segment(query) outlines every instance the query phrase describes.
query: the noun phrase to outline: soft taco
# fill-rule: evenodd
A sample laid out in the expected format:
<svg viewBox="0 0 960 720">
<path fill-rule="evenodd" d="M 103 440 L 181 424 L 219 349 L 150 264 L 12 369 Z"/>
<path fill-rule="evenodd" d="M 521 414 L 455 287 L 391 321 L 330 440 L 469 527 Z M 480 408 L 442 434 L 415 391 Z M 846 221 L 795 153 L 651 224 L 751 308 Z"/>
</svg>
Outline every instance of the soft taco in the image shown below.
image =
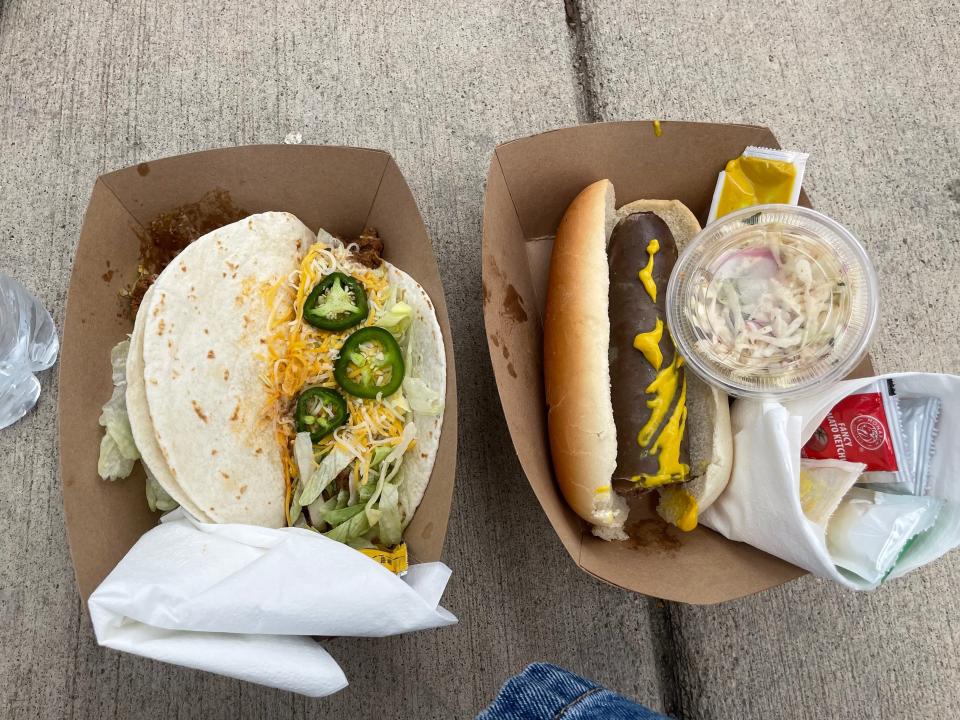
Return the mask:
<svg viewBox="0 0 960 720">
<path fill-rule="evenodd" d="M 140 304 L 131 340 L 113 349 L 115 391 L 100 420 L 107 429 L 101 447 L 100 475 L 108 480 L 127 476 L 139 457 L 147 474 L 147 496 L 154 510 L 181 506 L 201 521 L 312 528 L 356 547 L 390 547 L 398 544 L 427 486 L 439 443 L 447 367 L 441 332 L 429 296 L 415 280 L 381 258 L 382 244 L 374 231 L 365 231 L 355 242 L 345 242 L 321 230 L 318 237 L 290 213 L 262 213 L 221 228 L 194 241 L 163 270 Z"/>
<path fill-rule="evenodd" d="M 335 539 L 357 546 L 395 546 L 424 494 L 439 445 L 446 378 L 446 364 L 440 327 L 427 292 L 408 275 L 379 257 L 380 242 L 369 232 L 347 245 L 321 230 L 296 271 L 276 292 L 292 292 L 292 304 L 273 304 L 278 310 L 271 319 L 267 346 L 268 370 L 264 380 L 271 394 L 267 412 L 274 425 L 287 480 L 285 502 L 287 524 L 317 528 Z"/>
</svg>

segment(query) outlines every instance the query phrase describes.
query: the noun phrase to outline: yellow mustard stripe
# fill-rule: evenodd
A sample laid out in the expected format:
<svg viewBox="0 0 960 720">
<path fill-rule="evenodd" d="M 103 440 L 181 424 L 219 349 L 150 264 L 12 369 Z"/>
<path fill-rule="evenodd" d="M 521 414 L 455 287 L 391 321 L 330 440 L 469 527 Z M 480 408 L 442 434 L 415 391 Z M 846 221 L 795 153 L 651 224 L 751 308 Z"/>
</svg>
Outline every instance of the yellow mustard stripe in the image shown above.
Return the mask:
<svg viewBox="0 0 960 720">
<path fill-rule="evenodd" d="M 696 498 L 682 486 L 670 486 L 660 489 L 660 499 L 656 510 L 660 516 L 684 532 L 689 532 L 697 527 L 698 515 L 698 503 Z"/>
<path fill-rule="evenodd" d="M 663 358 L 659 343 L 660 344 L 662 337 L 664 324 L 661 318 L 657 318 L 655 326 L 652 330 L 644 333 L 640 333 L 635 336 L 633 343 L 633 347 L 641 352 L 649 363 L 658 371 L 661 369 Z"/>
<path fill-rule="evenodd" d="M 648 261 L 645 267 L 639 271 L 638 276 L 652 302 L 656 302 L 657 290 L 652 274 L 654 266 L 654 256 L 660 249 L 660 245 L 658 239 L 654 238 L 648 244 L 646 249 L 648 256 Z"/>
<path fill-rule="evenodd" d="M 681 355 L 675 352 L 673 360 L 670 365 L 658 372 L 657 376 L 644 391 L 648 394 L 654 396 L 646 402 L 652 413 L 638 434 L 638 443 L 643 447 L 649 446 L 655 432 L 663 421 L 676 394 L 679 378 L 678 369 L 684 364 Z"/>
<path fill-rule="evenodd" d="M 640 483 L 645 487 L 656 487 L 662 485 L 685 481 L 689 475 L 689 466 L 680 461 L 680 452 L 687 414 L 686 402 L 686 379 L 684 375 L 682 383 L 682 390 L 678 401 L 670 418 L 651 448 L 651 452 L 656 453 L 658 458 L 658 471 L 656 475 L 641 474 Z"/>
</svg>

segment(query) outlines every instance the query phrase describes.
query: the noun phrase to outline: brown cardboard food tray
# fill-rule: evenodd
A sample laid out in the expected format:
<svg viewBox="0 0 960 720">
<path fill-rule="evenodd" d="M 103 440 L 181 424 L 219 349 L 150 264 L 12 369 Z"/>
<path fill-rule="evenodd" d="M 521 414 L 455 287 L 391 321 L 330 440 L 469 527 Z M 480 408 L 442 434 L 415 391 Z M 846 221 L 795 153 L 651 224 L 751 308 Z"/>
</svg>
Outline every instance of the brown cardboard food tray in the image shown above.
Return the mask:
<svg viewBox="0 0 960 720">
<path fill-rule="evenodd" d="M 70 285 L 60 367 L 59 422 L 60 459 L 67 530 L 80 594 L 85 600 L 142 534 L 157 524 L 158 516 L 149 511 L 145 499 L 143 475 L 138 463 L 136 473 L 125 480 L 105 483 L 96 474 L 102 428 L 98 425 L 99 409 L 111 394 L 110 349 L 133 329 L 120 292 L 137 278 L 139 238 L 152 219 L 175 208 L 194 203 L 211 190 L 226 190 L 235 205 L 249 212 L 289 211 L 314 230 L 321 227 L 344 236 L 355 236 L 366 227 L 377 228 L 386 246 L 385 257 L 420 282 L 433 300 L 445 342 L 447 362 L 446 408 L 436 464 L 420 507 L 404 535 L 412 558 L 417 561 L 439 560 L 445 538 L 455 476 L 457 429 L 457 403 L 453 347 L 442 286 L 428 233 L 401 171 L 388 152 L 333 146 L 269 145 L 212 150 L 154 161 L 103 175 L 96 180 L 84 221 Z"/>
<path fill-rule="evenodd" d="M 687 534 L 658 520 L 651 496 L 634 504 L 627 527 L 632 539 L 622 542 L 604 542 L 591 535 L 586 525 L 565 503 L 552 474 L 542 374 L 542 318 L 552 238 L 567 206 L 585 186 L 603 177 L 613 181 L 618 207 L 636 199 L 680 199 L 704 224 L 719 172 L 748 145 L 780 147 L 770 129 L 757 126 L 662 121 L 659 137 L 650 121 L 593 124 L 557 130 L 502 144 L 495 149 L 487 176 L 483 223 L 483 304 L 488 343 L 502 405 L 512 439 L 527 478 L 564 547 L 581 568 L 600 579 L 626 589 L 666 599 L 698 604 L 715 603 L 762 591 L 801 576 L 805 571 L 745 544 L 733 542 L 702 526 Z M 871 374 L 868 359 L 853 375 Z M 799 203 L 810 206 L 805 193 Z"/>
</svg>

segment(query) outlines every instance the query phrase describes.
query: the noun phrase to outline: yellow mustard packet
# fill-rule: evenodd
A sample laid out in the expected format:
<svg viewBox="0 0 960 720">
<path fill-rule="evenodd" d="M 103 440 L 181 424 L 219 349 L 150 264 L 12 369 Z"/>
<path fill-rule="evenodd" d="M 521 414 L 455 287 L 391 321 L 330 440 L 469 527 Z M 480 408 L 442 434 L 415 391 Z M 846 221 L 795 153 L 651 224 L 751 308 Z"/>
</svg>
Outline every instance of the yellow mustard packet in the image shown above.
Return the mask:
<svg viewBox="0 0 960 720">
<path fill-rule="evenodd" d="M 383 550 L 375 548 L 363 548 L 359 551 L 378 562 L 387 569 L 399 576 L 406 574 L 408 567 L 408 553 L 406 543 L 402 543 L 389 550 Z"/>
<path fill-rule="evenodd" d="M 708 223 L 734 211 L 747 207 L 770 204 L 782 204 L 797 205 L 799 198 L 808 153 L 750 146 L 739 156 L 727 162 L 725 169 L 719 175 L 708 217 Z"/>
</svg>

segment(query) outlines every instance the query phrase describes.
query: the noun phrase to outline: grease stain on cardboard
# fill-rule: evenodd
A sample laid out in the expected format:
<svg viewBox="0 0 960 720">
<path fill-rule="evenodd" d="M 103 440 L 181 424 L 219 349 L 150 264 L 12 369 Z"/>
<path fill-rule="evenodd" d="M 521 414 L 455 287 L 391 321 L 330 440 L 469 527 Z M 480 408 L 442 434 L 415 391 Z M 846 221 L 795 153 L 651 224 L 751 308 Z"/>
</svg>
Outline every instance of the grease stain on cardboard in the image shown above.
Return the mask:
<svg viewBox="0 0 960 720">
<path fill-rule="evenodd" d="M 503 304 L 503 315 L 507 318 L 517 323 L 527 322 L 528 316 L 524 307 L 523 299 L 512 284 L 508 284 L 505 297 Z"/>
<path fill-rule="evenodd" d="M 672 552 L 678 551 L 682 546 L 681 540 L 676 536 L 674 528 L 658 518 L 651 519 L 641 519 L 629 521 L 624 528 L 630 538 L 625 543 L 632 549 L 657 549 Z"/>
</svg>

